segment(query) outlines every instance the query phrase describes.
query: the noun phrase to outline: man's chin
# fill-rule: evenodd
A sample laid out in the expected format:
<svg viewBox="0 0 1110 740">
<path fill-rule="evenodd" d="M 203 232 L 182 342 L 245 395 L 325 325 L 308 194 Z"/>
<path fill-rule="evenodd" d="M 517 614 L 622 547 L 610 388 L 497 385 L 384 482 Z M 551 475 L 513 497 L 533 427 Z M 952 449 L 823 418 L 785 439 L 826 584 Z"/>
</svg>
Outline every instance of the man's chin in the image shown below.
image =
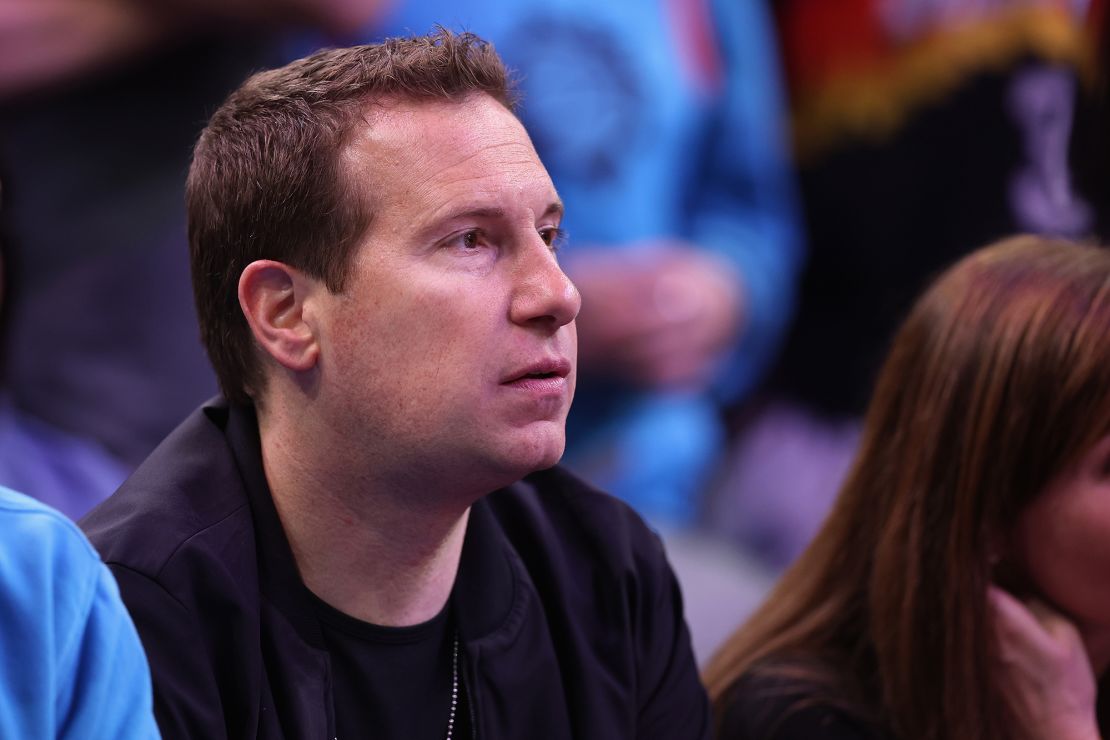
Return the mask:
<svg viewBox="0 0 1110 740">
<path fill-rule="evenodd" d="M 565 437 L 562 433 L 555 435 L 542 435 L 528 440 L 523 444 L 514 445 L 505 459 L 505 464 L 507 476 L 512 477 L 512 482 L 534 472 L 555 466 L 563 456 L 565 445 Z"/>
</svg>

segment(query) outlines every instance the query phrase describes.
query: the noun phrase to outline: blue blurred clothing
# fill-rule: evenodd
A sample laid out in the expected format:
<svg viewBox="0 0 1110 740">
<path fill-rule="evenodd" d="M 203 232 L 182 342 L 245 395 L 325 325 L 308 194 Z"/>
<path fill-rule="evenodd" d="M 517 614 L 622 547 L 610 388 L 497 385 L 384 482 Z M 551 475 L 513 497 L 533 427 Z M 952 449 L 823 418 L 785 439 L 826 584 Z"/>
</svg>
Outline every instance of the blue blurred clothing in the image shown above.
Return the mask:
<svg viewBox="0 0 1110 740">
<path fill-rule="evenodd" d="M 717 0 L 641 2 L 474 0 L 462 3 L 431 0 L 401 4 L 378 30 L 383 35 L 429 32 L 435 24 L 471 31 L 493 42 L 508 66 L 516 71 L 523 94 L 520 114 L 567 207 L 568 258 L 581 250 L 634 249 L 651 240 L 684 240 L 731 260 L 744 280 L 744 332 L 722 363 L 717 384 L 704 393 L 641 392 L 581 375 L 568 426 L 568 465 L 631 503 L 656 523 L 688 524 L 696 514 L 700 492 L 725 442 L 719 404 L 736 401 L 753 388 L 774 356 L 791 314 L 795 280 L 801 259 L 793 191 L 785 154 L 783 101 L 770 22 L 764 3 Z"/>
<path fill-rule="evenodd" d="M 149 668 L 134 627 L 120 599 L 116 583 L 76 525 L 57 512 L 29 498 L 0 487 L 0 634 L 4 637 L 0 651 L 0 738 L 112 738 L 116 740 L 160 737 L 154 722 Z"/>
<path fill-rule="evenodd" d="M 71 435 L 19 409 L 6 394 L 0 393 L 0 476 L 0 485 L 25 492 L 74 520 L 79 519 L 125 480 L 130 470 L 93 440 Z"/>
</svg>

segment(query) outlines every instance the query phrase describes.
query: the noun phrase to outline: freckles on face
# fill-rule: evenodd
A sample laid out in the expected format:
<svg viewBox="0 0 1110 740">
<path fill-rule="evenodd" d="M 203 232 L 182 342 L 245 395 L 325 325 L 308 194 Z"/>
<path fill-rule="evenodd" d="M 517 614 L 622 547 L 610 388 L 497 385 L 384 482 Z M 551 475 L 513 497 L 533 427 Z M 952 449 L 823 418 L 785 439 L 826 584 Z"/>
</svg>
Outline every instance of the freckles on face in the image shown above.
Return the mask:
<svg viewBox="0 0 1110 740">
<path fill-rule="evenodd" d="M 429 279 L 427 270 L 406 270 L 402 261 L 394 259 L 375 264 L 373 259 L 362 266 L 362 274 L 349 295 L 346 307 L 335 326 L 337 357 L 347 377 L 360 378 L 384 397 L 396 397 L 399 404 L 407 397 L 422 397 L 426 404 L 431 397 L 465 393 L 467 387 L 477 385 L 485 358 L 478 348 L 484 344 L 479 335 L 483 332 L 484 316 L 467 310 L 469 301 L 462 286 L 445 279 Z M 496 299 L 492 296 L 486 296 L 488 303 Z"/>
<path fill-rule="evenodd" d="M 573 375 L 569 380 L 570 391 L 556 404 L 530 400 L 520 391 L 507 388 L 502 382 L 508 374 L 536 359 L 558 354 L 573 357 L 573 328 L 563 327 L 570 339 L 542 341 L 508 321 L 508 291 L 498 273 L 474 276 L 442 272 L 435 264 L 422 263 L 413 269 L 393 269 L 406 260 L 386 259 L 382 270 L 363 263 L 360 278 L 354 281 L 333 326 L 330 353 L 344 420 L 353 438 L 389 436 L 409 455 L 421 449 L 435 453 L 422 464 L 464 465 L 491 470 L 506 471 L 506 483 L 528 472 L 555 464 L 563 452 L 565 418 L 573 388 Z"/>
<path fill-rule="evenodd" d="M 427 468 L 431 459 L 485 484 L 503 485 L 530 471 L 555 464 L 562 451 L 564 423 L 574 376 L 548 394 L 540 381 L 506 384 L 507 377 L 557 375 L 545 362 L 565 369 L 574 359 L 573 318 L 578 306 L 550 248 L 562 214 L 558 197 L 521 124 L 494 100 L 480 96 L 460 102 L 400 105 L 379 113 L 349 154 L 352 171 L 374 188 L 375 220 L 354 258 L 346 291 L 329 302 L 323 320 L 330 405 L 360 443 L 391 444 L 381 457 Z"/>
</svg>

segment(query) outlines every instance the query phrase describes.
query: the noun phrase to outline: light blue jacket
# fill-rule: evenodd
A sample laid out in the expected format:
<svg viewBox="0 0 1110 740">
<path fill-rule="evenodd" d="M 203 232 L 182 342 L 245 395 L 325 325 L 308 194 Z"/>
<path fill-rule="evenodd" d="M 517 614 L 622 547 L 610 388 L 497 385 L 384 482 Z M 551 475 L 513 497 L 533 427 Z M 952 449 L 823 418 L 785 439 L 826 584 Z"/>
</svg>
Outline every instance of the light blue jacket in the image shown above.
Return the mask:
<svg viewBox="0 0 1110 740">
<path fill-rule="evenodd" d="M 152 710 L 152 694 L 149 670 L 137 633 L 121 601 L 115 581 L 78 528 L 58 512 L 30 498 L 0 486 L 0 738 L 70 738 L 78 740 L 159 738 Z"/>
</svg>

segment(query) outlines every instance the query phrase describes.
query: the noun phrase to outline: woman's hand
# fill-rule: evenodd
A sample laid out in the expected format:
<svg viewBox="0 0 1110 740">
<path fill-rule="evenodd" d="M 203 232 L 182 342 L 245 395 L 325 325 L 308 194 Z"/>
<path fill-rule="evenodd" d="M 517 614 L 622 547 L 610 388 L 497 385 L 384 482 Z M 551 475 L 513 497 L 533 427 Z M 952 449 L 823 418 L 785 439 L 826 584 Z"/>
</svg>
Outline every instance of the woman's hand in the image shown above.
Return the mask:
<svg viewBox="0 0 1110 740">
<path fill-rule="evenodd" d="M 1099 737 L 1096 713 L 1097 684 L 1078 629 L 1065 617 L 1041 602 L 1033 600 L 1023 603 L 1001 588 L 991 585 L 987 596 L 993 609 L 999 649 L 999 669 L 1006 698 L 1031 737 L 1047 740 L 1091 740 Z"/>
</svg>

